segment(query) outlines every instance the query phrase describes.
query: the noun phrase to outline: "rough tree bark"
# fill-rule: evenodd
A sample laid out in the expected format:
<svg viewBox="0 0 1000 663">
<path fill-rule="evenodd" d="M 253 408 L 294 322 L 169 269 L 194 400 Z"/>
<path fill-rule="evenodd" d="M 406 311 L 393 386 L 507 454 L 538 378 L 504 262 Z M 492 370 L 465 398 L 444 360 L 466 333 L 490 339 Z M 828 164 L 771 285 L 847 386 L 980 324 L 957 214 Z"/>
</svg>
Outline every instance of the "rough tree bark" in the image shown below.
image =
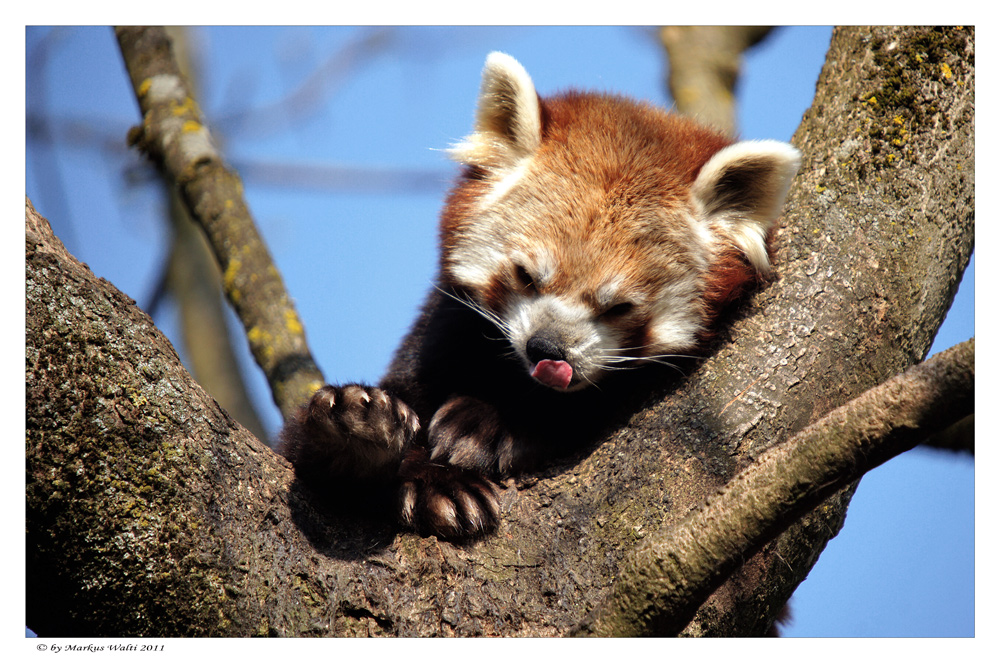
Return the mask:
<svg viewBox="0 0 1000 663">
<path fill-rule="evenodd" d="M 295 481 L 289 466 L 227 416 L 182 369 L 170 345 L 131 301 L 71 257 L 29 205 L 26 210 L 26 313 L 28 624 L 41 635 L 559 635 L 569 633 L 606 600 L 626 560 L 647 541 L 658 541 L 770 448 L 924 357 L 968 261 L 974 237 L 974 35 L 971 29 L 837 29 L 815 100 L 794 140 L 805 155 L 777 240 L 778 279 L 741 306 L 707 359 L 686 367 L 686 375 L 638 374 L 633 408 L 618 417 L 623 426 L 575 456 L 506 487 L 502 528 L 495 537 L 463 547 L 404 532 L 383 519 L 317 504 Z M 840 526 L 852 490 L 849 484 L 768 543 L 746 547 L 746 562 L 701 605 L 684 634 L 761 634 Z"/>
</svg>

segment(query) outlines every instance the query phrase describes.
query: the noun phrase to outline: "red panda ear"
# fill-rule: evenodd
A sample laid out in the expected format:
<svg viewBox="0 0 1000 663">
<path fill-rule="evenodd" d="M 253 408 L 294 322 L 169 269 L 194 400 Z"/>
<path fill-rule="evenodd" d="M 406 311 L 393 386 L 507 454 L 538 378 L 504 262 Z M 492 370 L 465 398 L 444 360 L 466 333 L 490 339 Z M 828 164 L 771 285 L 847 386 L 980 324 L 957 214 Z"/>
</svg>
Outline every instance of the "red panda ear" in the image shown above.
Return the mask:
<svg viewBox="0 0 1000 663">
<path fill-rule="evenodd" d="M 758 271 L 765 272 L 770 270 L 766 246 L 766 238 L 780 212 L 793 178 L 800 165 L 800 152 L 789 144 L 776 141 L 745 141 L 728 146 L 711 157 L 701 169 L 692 187 L 691 195 L 699 218 L 708 224 L 709 229 L 729 239 L 743 252 Z"/>
<path fill-rule="evenodd" d="M 462 163 L 483 168 L 504 170 L 516 166 L 522 159 L 531 155 L 538 149 L 541 141 L 541 117 L 538 95 L 527 72 L 513 57 L 494 51 L 488 56 L 483 73 L 474 132 L 450 151 L 453 158 Z"/>
</svg>

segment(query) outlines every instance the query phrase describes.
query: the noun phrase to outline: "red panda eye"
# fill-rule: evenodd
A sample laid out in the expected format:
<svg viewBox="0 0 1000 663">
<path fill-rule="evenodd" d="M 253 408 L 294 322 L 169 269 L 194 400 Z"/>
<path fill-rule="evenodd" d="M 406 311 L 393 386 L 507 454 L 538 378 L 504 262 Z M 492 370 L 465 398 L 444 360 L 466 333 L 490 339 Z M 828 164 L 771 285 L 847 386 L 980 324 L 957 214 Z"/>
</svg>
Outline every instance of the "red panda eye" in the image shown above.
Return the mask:
<svg viewBox="0 0 1000 663">
<path fill-rule="evenodd" d="M 533 279 L 526 269 L 520 265 L 515 266 L 515 276 L 519 285 L 525 290 L 534 290 L 535 284 Z"/>
<path fill-rule="evenodd" d="M 610 307 L 604 311 L 601 315 L 607 317 L 621 317 L 631 313 L 635 306 L 630 302 L 621 302 Z"/>
</svg>

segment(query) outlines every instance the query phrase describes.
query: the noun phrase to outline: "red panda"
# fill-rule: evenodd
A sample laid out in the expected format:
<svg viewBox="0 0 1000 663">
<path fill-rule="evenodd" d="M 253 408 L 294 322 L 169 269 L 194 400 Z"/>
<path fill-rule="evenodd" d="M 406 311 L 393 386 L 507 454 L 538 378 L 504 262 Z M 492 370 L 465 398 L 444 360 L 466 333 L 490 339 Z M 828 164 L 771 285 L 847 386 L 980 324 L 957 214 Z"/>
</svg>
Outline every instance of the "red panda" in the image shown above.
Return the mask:
<svg viewBox="0 0 1000 663">
<path fill-rule="evenodd" d="M 497 481 L 522 469 L 559 437 L 571 437 L 601 409 L 601 386 L 628 368 L 646 363 L 668 363 L 703 346 L 721 309 L 771 268 L 767 242 L 800 162 L 797 149 L 776 141 L 737 142 L 684 118 L 622 97 L 576 91 L 542 99 L 522 65 L 506 54 L 492 53 L 486 60 L 473 133 L 451 152 L 464 169 L 441 214 L 439 275 L 425 305 L 379 385 L 324 386 L 284 427 L 279 448 L 304 482 L 322 488 L 356 480 L 397 482 L 401 521 L 416 530 L 448 538 L 474 538 L 497 528 L 500 515 Z"/>
</svg>

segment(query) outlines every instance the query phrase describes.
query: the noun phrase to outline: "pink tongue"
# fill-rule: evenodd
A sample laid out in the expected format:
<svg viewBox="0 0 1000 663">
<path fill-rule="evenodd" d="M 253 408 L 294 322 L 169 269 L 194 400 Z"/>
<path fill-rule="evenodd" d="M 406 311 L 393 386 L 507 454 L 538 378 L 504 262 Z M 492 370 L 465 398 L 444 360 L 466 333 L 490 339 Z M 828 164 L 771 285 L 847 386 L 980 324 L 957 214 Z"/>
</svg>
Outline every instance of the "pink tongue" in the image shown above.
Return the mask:
<svg viewBox="0 0 1000 663">
<path fill-rule="evenodd" d="M 566 361 L 557 361 L 545 359 L 538 362 L 532 370 L 531 376 L 545 385 L 555 388 L 565 389 L 569 384 L 571 380 L 573 372 L 572 368 Z"/>
</svg>

